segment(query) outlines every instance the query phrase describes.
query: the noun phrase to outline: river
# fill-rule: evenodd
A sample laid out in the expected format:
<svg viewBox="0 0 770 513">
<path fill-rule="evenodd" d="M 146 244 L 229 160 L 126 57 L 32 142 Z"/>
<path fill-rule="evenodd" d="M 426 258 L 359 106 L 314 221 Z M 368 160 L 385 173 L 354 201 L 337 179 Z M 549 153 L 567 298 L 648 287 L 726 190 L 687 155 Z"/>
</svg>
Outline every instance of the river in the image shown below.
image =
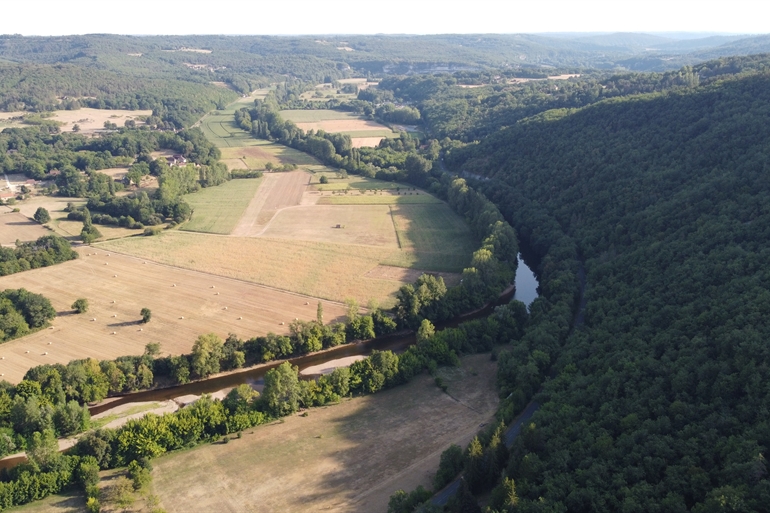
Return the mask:
<svg viewBox="0 0 770 513">
<path fill-rule="evenodd" d="M 520 254 L 518 256 L 518 265 L 515 279 L 516 289 L 514 299 L 523 302 L 528 308 L 531 304 L 538 296 L 537 287 L 538 289 L 538 282 L 532 270 L 525 263 Z"/>
</svg>

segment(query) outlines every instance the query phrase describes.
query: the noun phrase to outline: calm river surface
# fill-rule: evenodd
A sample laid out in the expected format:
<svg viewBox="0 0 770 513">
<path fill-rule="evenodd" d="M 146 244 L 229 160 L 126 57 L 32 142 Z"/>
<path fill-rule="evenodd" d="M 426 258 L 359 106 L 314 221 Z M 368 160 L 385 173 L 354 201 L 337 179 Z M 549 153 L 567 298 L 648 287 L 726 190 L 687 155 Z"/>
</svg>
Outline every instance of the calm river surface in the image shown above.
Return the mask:
<svg viewBox="0 0 770 513">
<path fill-rule="evenodd" d="M 515 279 L 516 289 L 514 299 L 515 299 L 524 303 L 529 307 L 532 302 L 538 297 L 537 286 L 538 288 L 538 282 L 533 272 L 525 263 L 521 257 L 521 255 L 518 255 L 518 266 Z"/>
</svg>

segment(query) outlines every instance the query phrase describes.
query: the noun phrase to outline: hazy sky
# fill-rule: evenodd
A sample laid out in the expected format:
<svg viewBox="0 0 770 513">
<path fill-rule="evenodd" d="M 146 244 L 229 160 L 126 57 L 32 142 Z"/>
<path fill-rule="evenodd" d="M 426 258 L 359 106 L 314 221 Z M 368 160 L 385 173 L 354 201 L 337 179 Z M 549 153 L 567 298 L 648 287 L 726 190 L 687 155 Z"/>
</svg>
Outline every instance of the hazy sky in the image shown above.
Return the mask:
<svg viewBox="0 0 770 513">
<path fill-rule="evenodd" d="M 354 34 L 393 33 L 433 34 L 438 33 L 510 33 L 614 31 L 764 33 L 769 31 L 770 2 L 763 0 L 470 0 L 463 1 L 443 0 L 177 0 L 0 0 L 0 34 L 51 35 L 97 33 L 142 34 Z"/>
</svg>

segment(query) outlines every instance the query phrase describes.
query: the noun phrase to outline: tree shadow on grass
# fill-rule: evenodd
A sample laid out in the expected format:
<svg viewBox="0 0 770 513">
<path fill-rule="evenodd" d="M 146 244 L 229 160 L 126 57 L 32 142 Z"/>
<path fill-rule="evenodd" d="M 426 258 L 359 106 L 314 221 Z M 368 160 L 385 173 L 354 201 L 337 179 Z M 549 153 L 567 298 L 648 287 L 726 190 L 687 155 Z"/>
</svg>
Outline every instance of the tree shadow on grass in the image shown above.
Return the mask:
<svg viewBox="0 0 770 513">
<path fill-rule="evenodd" d="M 137 320 L 133 321 L 127 321 L 108 324 L 109 327 L 121 327 L 138 326 L 143 324 L 141 320 Z"/>
</svg>

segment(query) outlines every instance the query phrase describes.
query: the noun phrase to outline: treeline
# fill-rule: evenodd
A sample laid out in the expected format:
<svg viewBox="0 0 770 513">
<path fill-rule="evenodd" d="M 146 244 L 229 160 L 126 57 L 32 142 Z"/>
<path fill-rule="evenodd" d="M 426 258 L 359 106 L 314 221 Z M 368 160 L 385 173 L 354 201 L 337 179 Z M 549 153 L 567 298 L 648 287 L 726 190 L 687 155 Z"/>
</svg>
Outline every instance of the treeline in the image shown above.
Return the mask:
<svg viewBox="0 0 770 513">
<path fill-rule="evenodd" d="M 6 289 L 0 292 L 0 342 L 8 341 L 25 335 L 44 326 L 50 320 L 56 316 L 56 312 L 48 299 L 39 294 L 32 293 L 23 289 Z"/>
<path fill-rule="evenodd" d="M 75 133 L 51 133 L 39 127 L 24 128 L 8 128 L 0 132 L 0 170 L 6 173 L 20 173 L 35 179 L 47 179 L 53 170 L 61 171 L 74 169 L 87 172 L 129 164 L 135 159 L 151 164 L 154 160 L 149 156 L 152 152 L 164 149 L 171 150 L 192 162 L 204 166 L 212 166 L 217 163 L 221 155 L 218 149 L 208 141 L 199 129 L 184 130 L 177 133 L 152 131 L 141 129 L 122 129 L 116 132 L 102 134 L 95 139 Z M 166 164 L 158 158 L 157 165 Z M 86 191 L 80 190 L 81 195 Z"/>
<path fill-rule="evenodd" d="M 86 207 L 77 208 L 71 205 L 67 209 L 69 219 L 133 228 L 158 225 L 168 220 L 177 224 L 190 218 L 192 210 L 182 197 L 203 187 L 220 185 L 231 178 L 227 166 L 219 162 L 220 152 L 203 135 L 198 129 L 185 130 L 178 133 L 161 133 L 144 130 L 124 130 L 97 138 L 87 138 L 74 134 L 50 134 L 34 129 L 14 129 L 0 134 L 0 150 L 7 147 L 4 164 L 8 172 L 23 172 L 35 178 L 55 177 L 54 184 L 48 191 L 67 197 L 83 197 L 89 199 Z M 147 175 L 157 176 L 159 187 L 151 199 L 144 191 L 118 197 L 116 193 L 133 184 L 138 186 Z M 189 162 L 171 167 L 165 158 L 153 158 L 150 153 L 162 148 L 175 151 Z M 131 163 L 124 183 L 118 183 L 98 169 Z"/>
<path fill-rule="evenodd" d="M 770 442 L 762 414 L 770 403 L 765 387 L 769 357 L 761 341 L 769 336 L 766 268 L 770 227 L 767 183 L 764 177 L 769 165 L 765 149 L 770 139 L 766 118 L 770 104 L 767 73 L 751 73 L 692 88 L 609 100 L 579 110 L 556 112 L 523 122 L 481 143 L 453 151 L 446 159 L 454 165 L 492 179 L 483 184 L 493 201 L 514 206 L 513 221 L 534 251 L 583 257 L 587 286 L 583 325 L 569 336 L 555 367 L 555 378 L 544 385 L 541 408 L 533 419 L 533 437 L 515 442 L 505 476 L 515 480 L 520 508 L 527 511 L 545 507 L 565 511 L 671 510 L 716 511 L 729 507 L 737 511 L 766 511 L 770 500 L 764 453 Z M 557 287 L 567 298 L 576 281 L 541 281 L 541 288 Z M 552 272 L 549 265 L 540 265 L 539 273 Z"/>
<path fill-rule="evenodd" d="M 77 258 L 77 254 L 71 247 L 68 241 L 55 235 L 42 236 L 34 242 L 20 243 L 14 248 L 0 247 L 0 277 L 28 270 L 52 265 Z"/>
<path fill-rule="evenodd" d="M 464 180 L 443 175 L 440 180 L 431 179 L 430 191 L 446 200 L 451 208 L 465 219 L 477 240 L 481 241 L 481 247 L 473 253 L 470 266 L 463 271 L 461 283 L 450 289 L 446 289 L 442 278 L 423 274 L 415 284 L 402 285 L 397 294 L 396 317 L 401 325 L 416 329 L 422 320 L 444 321 L 481 306 L 497 298 L 505 288 L 513 282 L 517 266 L 518 244 L 516 233 L 503 217 L 497 207 L 478 192 L 469 187 Z"/>
<path fill-rule="evenodd" d="M 409 153 L 403 152 L 395 157 L 381 154 L 375 149 L 353 148 L 350 135 L 327 133 L 321 130 L 315 132 L 311 130 L 306 133 L 290 121 L 283 120 L 279 112 L 278 104 L 274 102 L 258 102 L 254 109 L 241 109 L 235 113 L 235 122 L 243 129 L 250 132 L 257 138 L 273 140 L 310 154 L 331 166 L 344 169 L 348 172 L 381 179 L 391 180 L 402 179 L 409 175 L 419 179 L 419 175 L 428 173 L 432 164 L 417 151 L 417 141 L 409 143 Z M 388 143 L 384 143 L 383 147 L 387 153 Z M 410 137 L 403 135 L 402 139 Z"/>
</svg>

